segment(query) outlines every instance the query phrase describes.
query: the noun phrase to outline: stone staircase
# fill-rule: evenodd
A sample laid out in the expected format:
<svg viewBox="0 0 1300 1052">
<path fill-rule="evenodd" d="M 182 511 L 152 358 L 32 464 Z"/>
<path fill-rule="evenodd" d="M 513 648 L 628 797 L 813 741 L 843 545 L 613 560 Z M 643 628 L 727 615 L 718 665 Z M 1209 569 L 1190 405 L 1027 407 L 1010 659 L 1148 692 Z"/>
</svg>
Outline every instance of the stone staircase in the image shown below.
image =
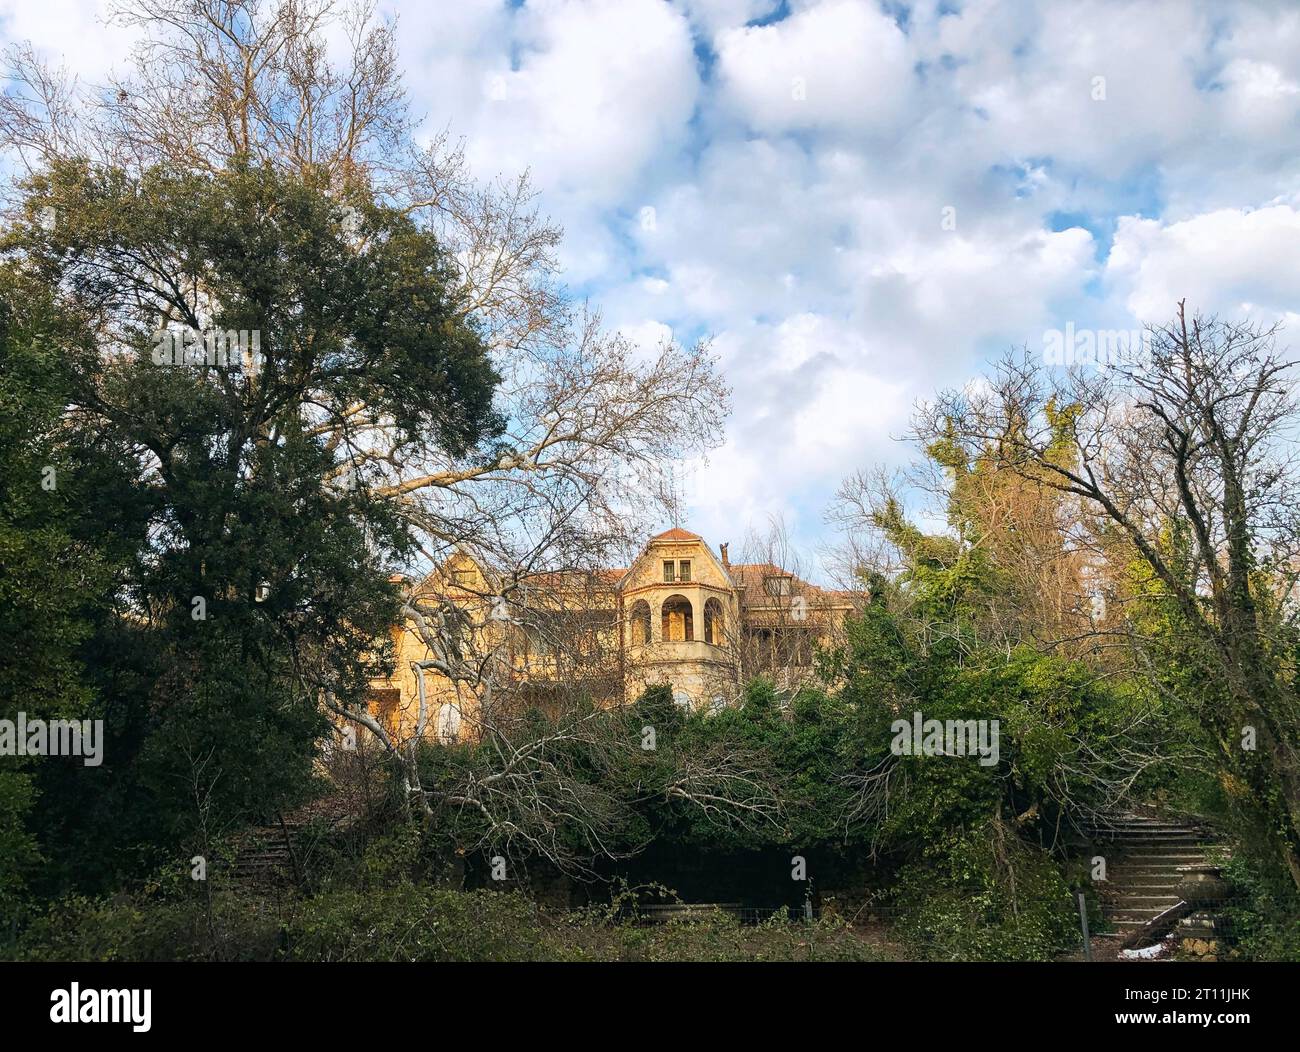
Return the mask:
<svg viewBox="0 0 1300 1052">
<path fill-rule="evenodd" d="M 359 810 L 357 803 L 342 793 L 322 797 L 279 817 L 278 821 L 248 829 L 240 835 L 235 845 L 235 852 L 225 871 L 231 881 L 249 888 L 268 889 L 300 884 L 304 877 L 303 872 L 314 853 L 316 840 L 310 827 L 343 830 L 354 822 Z"/>
<path fill-rule="evenodd" d="M 285 821 L 284 825 L 271 825 L 254 828 L 245 834 L 228 869 L 229 880 L 247 887 L 267 888 L 292 883 L 297 880 L 294 851 L 294 839 L 305 823 Z"/>
<path fill-rule="evenodd" d="M 1130 935 L 1184 900 L 1183 889 L 1199 876 L 1196 869 L 1209 865 L 1211 848 L 1216 846 L 1214 836 L 1195 819 L 1171 819 L 1133 813 L 1112 818 L 1104 827 L 1093 829 L 1095 850 L 1105 858 L 1107 881 L 1095 883 L 1104 916 L 1124 936 Z M 1214 938 L 1216 921 L 1203 902 L 1195 902 L 1192 909 L 1178 921 L 1177 934 L 1185 937 Z"/>
</svg>

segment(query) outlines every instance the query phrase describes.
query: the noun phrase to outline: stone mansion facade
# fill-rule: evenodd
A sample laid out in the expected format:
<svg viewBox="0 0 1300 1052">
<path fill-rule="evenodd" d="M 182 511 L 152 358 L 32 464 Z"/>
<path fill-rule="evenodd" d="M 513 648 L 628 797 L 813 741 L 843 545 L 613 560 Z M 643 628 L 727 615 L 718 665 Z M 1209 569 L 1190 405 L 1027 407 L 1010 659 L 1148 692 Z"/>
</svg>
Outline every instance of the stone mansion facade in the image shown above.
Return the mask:
<svg viewBox="0 0 1300 1052">
<path fill-rule="evenodd" d="M 745 683 L 759 674 L 771 678 L 779 690 L 792 691 L 813 674 L 816 649 L 835 641 L 852 606 L 850 594 L 820 588 L 771 563 L 731 564 L 725 543 L 717 554 L 699 535 L 677 527 L 651 537 L 629 567 L 581 574 L 540 574 L 516 583 L 509 604 L 497 591 L 498 583 L 469 557 L 456 555 L 415 590 L 429 606 L 465 612 L 464 625 L 479 654 L 493 654 L 498 681 L 490 694 L 546 708 L 579 690 L 601 705 L 631 702 L 650 685 L 669 684 L 679 705 L 690 710 L 735 704 Z M 422 734 L 450 741 L 473 738 L 476 712 L 486 693 L 476 671 L 485 663 L 472 664 L 473 674 L 449 677 L 435 668 L 431 649 L 413 625 L 394 627 L 395 669 L 391 676 L 372 683 L 370 710 L 397 739 L 410 740 L 423 720 Z"/>
</svg>

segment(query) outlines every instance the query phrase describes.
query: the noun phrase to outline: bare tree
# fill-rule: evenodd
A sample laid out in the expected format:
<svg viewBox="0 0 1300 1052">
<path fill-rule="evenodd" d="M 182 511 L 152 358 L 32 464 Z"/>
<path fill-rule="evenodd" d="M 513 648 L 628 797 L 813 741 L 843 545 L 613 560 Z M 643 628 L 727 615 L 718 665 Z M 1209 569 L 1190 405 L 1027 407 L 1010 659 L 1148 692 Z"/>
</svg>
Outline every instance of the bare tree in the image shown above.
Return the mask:
<svg viewBox="0 0 1300 1052">
<path fill-rule="evenodd" d="M 974 451 L 996 449 L 1000 466 L 1079 502 L 1078 531 L 1097 554 L 1117 553 L 1142 568 L 1132 586 L 1147 600 L 1169 603 L 1195 647 L 1184 658 L 1203 664 L 1205 679 L 1194 700 L 1173 692 L 1170 701 L 1190 707 L 1215 747 L 1218 768 L 1240 806 L 1263 816 L 1261 826 L 1274 829 L 1277 852 L 1300 887 L 1300 720 L 1295 691 L 1296 572 L 1300 564 L 1300 473 L 1296 459 L 1293 360 L 1276 348 L 1276 329 L 1188 315 L 1181 303 L 1171 325 L 1150 330 L 1150 357 L 1102 370 L 1074 369 L 1054 375 L 1034 360 L 1007 360 L 989 385 L 944 395 L 921 414 L 918 431 L 923 442 L 947 437 Z M 1131 621 L 1123 627 L 1130 642 L 1145 648 L 1149 635 Z M 1164 677 L 1155 675 L 1151 682 L 1168 692 Z"/>
<path fill-rule="evenodd" d="M 894 580 L 909 567 L 979 565 L 992 587 L 962 594 L 961 619 L 940 617 L 910 605 L 909 617 L 929 620 L 918 626 L 920 642 L 927 649 L 941 640 L 966 653 L 976 647 L 998 647 L 1008 652 L 1018 645 L 1032 645 L 1073 655 L 1099 648 L 1094 628 L 1104 613 L 1097 600 L 1102 582 L 1097 578 L 1096 555 L 1075 525 L 1079 514 L 1077 501 L 1041 481 L 1009 470 L 1000 464 L 997 448 L 969 449 L 947 441 L 928 444 L 927 457 L 901 472 L 860 472 L 843 481 L 832 509 L 831 520 L 841 530 L 841 544 L 834 554 L 843 574 L 860 579 L 867 572 Z M 919 499 L 925 502 L 915 511 L 946 524 L 946 530 L 927 534 L 909 519 L 909 506 Z M 906 592 L 890 597 L 895 604 L 907 602 Z"/>
<path fill-rule="evenodd" d="M 335 455 L 334 481 L 393 504 L 421 538 L 421 559 L 405 570 L 425 591 L 408 594 L 405 611 L 413 630 L 428 643 L 427 670 L 490 699 L 481 719 L 510 708 L 497 702 L 520 687 L 503 638 L 463 622 L 484 613 L 449 613 L 464 596 L 429 594 L 434 571 L 456 553 L 467 553 L 497 579 L 492 592 L 520 613 L 523 583 L 543 573 L 593 575 L 622 558 L 651 522 L 672 516 L 673 493 L 662 483 L 664 467 L 676 458 L 700 454 L 720 440 L 729 396 L 708 346 L 641 348 L 602 328 L 597 312 L 571 304 L 559 280 L 554 253 L 562 233 L 538 212 L 528 176 L 482 183 L 467 169 L 462 144 L 443 131 L 423 146 L 402 85 L 393 24 L 375 20 L 373 4 L 307 0 L 123 0 L 112 21 L 141 35 L 128 72 L 90 86 L 42 64 L 30 45 L 18 45 L 7 54 L 12 90 L 0 98 L 0 138 L 28 174 L 77 158 L 135 180 L 161 165 L 215 174 L 236 163 L 269 166 L 321 187 L 354 215 L 353 251 L 366 252 L 367 225 L 358 217 L 372 202 L 399 209 L 436 234 L 451 269 L 450 304 L 490 347 L 502 381 L 495 400 L 506 429 L 493 447 L 455 455 L 404 431 L 371 404 L 303 403 L 309 433 Z M 192 326 L 210 312 L 213 289 L 193 286 L 164 253 L 118 281 L 134 284 L 145 301 L 173 304 Z M 350 708 L 343 716 L 369 731 L 395 758 L 409 752 L 371 713 Z M 329 668 L 303 655 L 300 673 L 334 707 Z M 130 318 L 105 317 L 105 343 L 129 344 Z M 421 798 L 417 769 L 408 757 L 401 765 L 414 798 Z M 341 65 L 330 62 L 329 35 L 343 41 Z"/>
<path fill-rule="evenodd" d="M 817 649 L 834 646 L 842 641 L 845 617 L 861 599 L 845 589 L 832 590 L 818 587 L 807 579 L 811 574 L 782 520 L 773 518 L 765 531 L 752 530 L 744 543 L 742 562 L 732 565 L 730 572 L 740 589 L 741 629 L 730 641 L 740 670 L 741 684 L 759 675 L 772 679 L 778 689 L 792 693 L 817 680 Z"/>
<path fill-rule="evenodd" d="M 408 212 L 437 233 L 459 275 L 454 297 L 464 318 L 472 317 L 494 349 L 516 353 L 565 340 L 568 312 L 553 253 L 563 233 L 538 212 L 528 174 L 482 184 L 468 171 L 462 143 L 443 130 L 423 146 L 401 79 L 394 24 L 375 20 L 373 3 L 352 0 L 123 0 L 109 23 L 140 33 L 128 71 L 95 86 L 43 63 L 30 44 L 14 44 L 6 54 L 11 89 L 0 97 L 0 137 L 21 169 L 31 174 L 73 158 L 135 177 L 160 166 L 213 174 L 237 161 L 275 167 L 322 185 L 346 207 L 373 200 Z M 341 38 L 346 59 L 339 68 L 328 59 L 327 34 Z"/>
<path fill-rule="evenodd" d="M 714 742 L 706 747 L 677 748 L 667 738 L 647 745 L 646 728 L 622 702 L 623 681 L 615 595 L 606 576 L 549 572 L 518 580 L 454 570 L 421 583 L 407 603 L 406 615 L 422 640 L 424 657 L 412 663 L 419 698 L 415 720 L 398 733 L 372 716 L 337 707 L 338 715 L 367 722 L 403 772 L 408 799 L 420 812 L 456 833 L 466 848 L 509 858 L 516 873 L 538 858 L 571 875 L 589 879 L 595 860 L 627 857 L 645 845 L 626 839 L 637 807 L 674 801 L 722 826 L 752 830 L 778 827 L 782 811 L 775 774 L 767 760 L 739 743 Z M 451 756 L 437 785 L 423 782 L 420 763 L 441 747 Z M 455 731 L 436 746 L 428 733 L 449 709 L 455 710 Z"/>
</svg>

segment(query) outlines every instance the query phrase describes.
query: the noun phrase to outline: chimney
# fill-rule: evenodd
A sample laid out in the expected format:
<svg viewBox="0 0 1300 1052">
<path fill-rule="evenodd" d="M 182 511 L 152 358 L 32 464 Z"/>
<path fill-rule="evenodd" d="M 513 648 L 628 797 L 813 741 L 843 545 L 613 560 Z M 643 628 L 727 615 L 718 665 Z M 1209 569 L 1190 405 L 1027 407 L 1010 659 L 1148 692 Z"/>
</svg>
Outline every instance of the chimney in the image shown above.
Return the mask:
<svg viewBox="0 0 1300 1052">
<path fill-rule="evenodd" d="M 721 543 L 720 547 L 721 563 L 725 570 L 730 568 L 728 553 L 728 543 Z"/>
</svg>

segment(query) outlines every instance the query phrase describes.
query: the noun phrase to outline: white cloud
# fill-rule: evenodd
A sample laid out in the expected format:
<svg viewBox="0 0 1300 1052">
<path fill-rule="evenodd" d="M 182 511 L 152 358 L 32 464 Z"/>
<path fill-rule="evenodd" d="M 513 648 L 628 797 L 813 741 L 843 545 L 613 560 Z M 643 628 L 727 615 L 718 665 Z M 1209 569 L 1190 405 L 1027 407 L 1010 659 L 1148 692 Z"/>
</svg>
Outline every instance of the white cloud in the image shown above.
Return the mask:
<svg viewBox="0 0 1300 1052">
<path fill-rule="evenodd" d="M 907 93 L 911 73 L 905 38 L 893 20 L 871 5 L 854 2 L 832 2 L 808 8 L 774 24 L 735 28 L 721 33 L 716 40 L 722 99 L 755 129 L 766 131 L 822 127 L 855 129 L 879 127 L 892 123 L 900 114 L 900 105 Z"/>
<path fill-rule="evenodd" d="M 70 73 L 92 83 L 101 83 L 110 71 L 124 66 L 137 34 L 119 27 L 107 32 L 105 27 L 116 5 L 108 0 L 0 0 L 0 32 L 6 42 L 30 41 L 55 65 L 65 65 Z"/>
<path fill-rule="evenodd" d="M 1274 0 L 1142 0 L 920 0 L 907 6 L 855 0 L 535 0 L 516 6 L 488 0 L 431 5 L 389 1 L 399 12 L 401 57 L 417 111 L 428 113 L 427 132 L 451 126 L 481 176 L 533 170 L 542 209 L 564 222 L 567 277 L 621 332 L 645 345 L 712 334 L 737 398 L 726 444 L 691 475 L 692 526 L 713 539 L 741 539 L 749 526 L 781 514 L 810 539 L 841 476 L 856 468 L 912 455 L 897 441 L 914 400 L 977 372 L 985 358 L 1067 322 L 1110 328 L 1166 318 L 1179 297 L 1206 309 L 1286 318 L 1300 298 L 1300 9 Z M 93 25 L 94 3 L 0 1 L 0 28 L 8 39 L 27 37 L 93 74 L 130 41 Z"/>
<path fill-rule="evenodd" d="M 735 389 L 735 410 L 726 445 L 692 472 L 690 494 L 697 528 L 708 536 L 736 537 L 778 515 L 808 541 L 817 535 L 825 508 L 840 480 L 861 464 L 863 456 L 889 458 L 894 436 L 904 430 L 914 393 L 903 380 L 883 378 L 878 371 L 884 357 L 863 334 L 843 322 L 813 314 L 801 314 L 772 325 L 754 325 L 721 334 L 715 345 Z"/>
<path fill-rule="evenodd" d="M 1176 302 L 1186 297 L 1190 307 L 1206 312 L 1249 313 L 1272 320 L 1294 310 L 1300 298 L 1300 209 L 1281 204 L 1256 210 L 1224 209 L 1167 225 L 1157 220 L 1122 219 L 1107 264 L 1107 278 L 1135 316 L 1145 321 L 1162 322 L 1172 315 Z"/>
<path fill-rule="evenodd" d="M 780 0 L 683 0 L 681 6 L 705 35 L 710 35 L 722 29 L 736 27 L 768 16 L 778 8 Z"/>
<path fill-rule="evenodd" d="M 613 205 L 660 152 L 677 148 L 693 110 L 699 85 L 688 20 L 661 0 L 597 0 L 591 4 L 570 0 L 549 0 L 523 8 L 515 20 L 509 43 L 480 70 L 474 135 L 469 143 L 469 155 L 481 169 L 512 172 L 532 168 L 543 188 L 580 197 L 586 208 Z M 510 50 L 517 52 L 517 61 L 510 63 Z"/>
</svg>

